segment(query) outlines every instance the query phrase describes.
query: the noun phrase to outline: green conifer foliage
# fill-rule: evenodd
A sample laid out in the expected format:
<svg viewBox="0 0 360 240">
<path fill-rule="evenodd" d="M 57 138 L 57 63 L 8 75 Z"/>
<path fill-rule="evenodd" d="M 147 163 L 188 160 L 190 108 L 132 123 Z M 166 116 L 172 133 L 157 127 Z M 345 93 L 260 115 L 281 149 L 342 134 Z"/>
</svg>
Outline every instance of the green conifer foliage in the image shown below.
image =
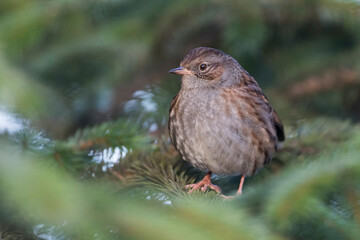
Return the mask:
<svg viewBox="0 0 360 240">
<path fill-rule="evenodd" d="M 360 1 L 315 0 L 243 1 L 170 1 L 166 0 L 112 1 L 0 0 L 0 239 L 270 239 L 358 239 L 360 235 L 360 124 Z M 197 46 L 209 46 L 219 48 L 235 57 L 258 81 L 285 124 L 286 140 L 270 164 L 253 177 L 246 179 L 243 194 L 231 200 L 225 200 L 213 191 L 189 193 L 183 187 L 205 175 L 184 162 L 171 144 L 167 132 L 168 109 L 172 98 L 180 88 L 180 77 L 167 74 L 168 70 L 177 66 L 187 51 Z M 220 185 L 225 194 L 234 195 L 240 176 L 214 176 L 214 183 Z"/>
</svg>

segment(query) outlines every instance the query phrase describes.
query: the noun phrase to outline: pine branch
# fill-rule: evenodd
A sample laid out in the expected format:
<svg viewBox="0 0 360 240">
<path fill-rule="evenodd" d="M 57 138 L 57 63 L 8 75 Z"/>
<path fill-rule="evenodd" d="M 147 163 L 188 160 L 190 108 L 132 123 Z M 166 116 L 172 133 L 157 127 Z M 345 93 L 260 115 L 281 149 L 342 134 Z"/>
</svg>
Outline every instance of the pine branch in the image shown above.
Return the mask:
<svg viewBox="0 0 360 240">
<path fill-rule="evenodd" d="M 181 239 L 185 238 L 192 239 L 218 239 L 223 236 L 227 239 L 236 239 L 240 236 L 244 239 L 260 238 L 265 239 L 279 239 L 260 223 L 256 224 L 250 224 L 248 216 L 240 210 L 235 212 L 225 205 L 217 205 L 215 209 L 210 203 L 193 201 L 192 204 L 179 204 L 173 209 L 152 201 L 144 201 L 122 195 L 118 197 L 112 196 L 106 188 L 77 182 L 71 178 L 54 170 L 54 168 L 47 168 L 30 160 L 24 161 L 14 157 L 11 162 L 2 160 L 4 156 L 9 154 L 5 152 L 0 162 L 0 173 L 1 195 L 9 208 L 19 209 L 23 216 L 33 223 L 44 222 L 58 226 L 66 222 L 62 230 L 76 238 L 94 239 L 98 237 L 109 239 L 111 237 L 117 239 L 127 238 L 138 239 Z M 24 201 L 28 196 L 32 196 L 30 201 Z M 112 235 L 115 230 L 116 236 Z"/>
</svg>

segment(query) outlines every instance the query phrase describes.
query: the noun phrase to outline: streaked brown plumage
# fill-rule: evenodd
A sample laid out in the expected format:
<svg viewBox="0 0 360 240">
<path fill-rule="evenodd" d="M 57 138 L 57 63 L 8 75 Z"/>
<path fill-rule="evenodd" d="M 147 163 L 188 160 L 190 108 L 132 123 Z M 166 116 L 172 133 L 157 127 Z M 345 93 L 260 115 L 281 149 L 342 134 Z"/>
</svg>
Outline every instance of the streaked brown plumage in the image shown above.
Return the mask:
<svg viewBox="0 0 360 240">
<path fill-rule="evenodd" d="M 204 179 L 196 184 L 189 185 L 192 191 L 198 189 L 204 191 L 209 187 L 219 192 L 220 188 L 210 183 L 211 173 L 230 175 L 242 174 L 241 182 L 237 193 L 240 194 L 245 176 L 251 176 L 266 164 L 270 162 L 271 158 L 277 149 L 279 141 L 283 141 L 285 137 L 282 123 L 257 83 L 251 75 L 243 69 L 235 59 L 219 50 L 205 47 L 201 47 L 191 50 L 180 63 L 180 67 L 169 72 L 183 75 L 181 89 L 171 103 L 169 118 L 169 131 L 172 142 L 180 153 L 183 159 L 195 167 L 208 172 Z"/>
</svg>

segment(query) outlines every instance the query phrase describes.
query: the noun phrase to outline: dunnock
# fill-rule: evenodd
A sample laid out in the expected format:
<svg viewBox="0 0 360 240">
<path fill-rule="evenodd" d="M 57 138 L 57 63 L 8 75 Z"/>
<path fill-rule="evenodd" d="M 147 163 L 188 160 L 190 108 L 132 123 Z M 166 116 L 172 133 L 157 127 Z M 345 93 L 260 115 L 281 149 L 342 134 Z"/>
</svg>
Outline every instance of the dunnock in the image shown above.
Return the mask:
<svg viewBox="0 0 360 240">
<path fill-rule="evenodd" d="M 198 189 L 204 191 L 208 188 L 221 192 L 219 187 L 211 183 L 211 174 L 230 175 L 242 175 L 237 195 L 241 194 L 245 177 L 254 175 L 257 171 L 270 161 L 278 146 L 279 141 L 284 141 L 284 129 L 281 121 L 255 80 L 234 58 L 217 49 L 205 47 L 200 47 L 190 51 L 180 63 L 180 67 L 170 70 L 170 73 L 183 75 L 181 89 L 172 101 L 169 116 L 169 131 L 172 142 L 180 153 L 183 159 L 197 168 L 208 172 L 200 182 L 186 186 L 191 192 Z"/>
</svg>

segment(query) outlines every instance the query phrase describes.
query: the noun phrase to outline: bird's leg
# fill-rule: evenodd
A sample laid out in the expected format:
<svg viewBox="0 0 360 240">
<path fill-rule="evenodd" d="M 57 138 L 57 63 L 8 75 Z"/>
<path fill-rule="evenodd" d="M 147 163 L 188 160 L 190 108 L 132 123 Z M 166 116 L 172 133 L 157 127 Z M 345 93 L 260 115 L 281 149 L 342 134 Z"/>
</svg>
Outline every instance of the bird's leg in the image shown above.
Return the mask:
<svg viewBox="0 0 360 240">
<path fill-rule="evenodd" d="M 212 189 L 218 193 L 221 193 L 221 191 L 220 187 L 211 183 L 211 177 L 212 173 L 213 172 L 209 171 L 202 180 L 197 183 L 193 184 L 186 185 L 185 188 L 187 189 L 191 188 L 192 189 L 188 192 L 191 193 L 195 190 L 201 189 L 200 190 L 203 192 L 205 192 L 207 189 L 208 188 Z"/>
<path fill-rule="evenodd" d="M 242 190 L 245 178 L 245 175 L 241 175 L 243 176 L 241 177 L 239 187 L 236 193 L 236 195 L 232 196 L 227 196 L 222 194 L 221 196 L 226 199 L 233 199 L 233 198 L 242 194 Z"/>
<path fill-rule="evenodd" d="M 240 181 L 239 187 L 237 191 L 236 196 L 241 195 L 242 194 L 242 190 L 245 178 L 245 175 L 243 174 Z"/>
</svg>

